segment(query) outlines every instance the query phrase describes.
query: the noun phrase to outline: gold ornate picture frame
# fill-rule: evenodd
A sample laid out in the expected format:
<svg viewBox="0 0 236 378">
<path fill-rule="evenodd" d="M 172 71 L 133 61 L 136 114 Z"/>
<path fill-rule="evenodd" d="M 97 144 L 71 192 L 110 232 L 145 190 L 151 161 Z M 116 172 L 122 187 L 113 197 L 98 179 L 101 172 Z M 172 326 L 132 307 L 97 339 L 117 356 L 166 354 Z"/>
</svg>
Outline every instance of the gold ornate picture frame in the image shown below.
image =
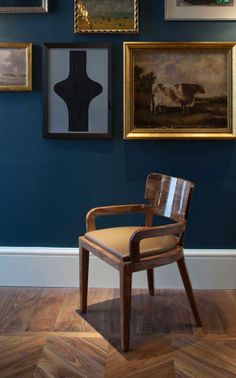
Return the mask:
<svg viewBox="0 0 236 378">
<path fill-rule="evenodd" d="M 189 42 L 185 43 L 159 42 L 125 42 L 124 47 L 124 139 L 231 139 L 236 138 L 236 113 L 235 101 L 236 97 L 235 84 L 235 54 L 236 42 L 219 43 L 211 42 Z"/>
<path fill-rule="evenodd" d="M 48 12 L 48 0 L 0 0 L 0 13 L 44 13 Z"/>
<path fill-rule="evenodd" d="M 0 43 L 0 91 L 32 91 L 32 43 Z"/>
<path fill-rule="evenodd" d="M 75 0 L 75 10 L 74 33 L 128 33 L 130 34 L 139 32 L 139 0 L 93 0 Z"/>
</svg>

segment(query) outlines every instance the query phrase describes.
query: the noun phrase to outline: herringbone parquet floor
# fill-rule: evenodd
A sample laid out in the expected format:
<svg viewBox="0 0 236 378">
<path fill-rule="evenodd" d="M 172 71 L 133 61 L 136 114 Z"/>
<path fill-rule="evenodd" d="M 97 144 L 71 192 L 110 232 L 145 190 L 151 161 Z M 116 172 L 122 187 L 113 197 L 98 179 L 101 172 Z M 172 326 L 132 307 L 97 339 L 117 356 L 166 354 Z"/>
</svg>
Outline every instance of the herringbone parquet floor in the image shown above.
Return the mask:
<svg viewBox="0 0 236 378">
<path fill-rule="evenodd" d="M 11 377 L 19 378 L 34 377 L 65 378 L 82 377 L 95 378 L 106 377 L 117 378 L 133 377 L 141 378 L 156 377 L 165 378 L 180 377 L 219 378 L 236 377 L 236 291 L 196 291 L 195 295 L 204 326 L 200 329 L 196 329 L 184 291 L 180 290 L 157 290 L 156 297 L 150 297 L 145 290 L 134 290 L 132 308 L 131 351 L 125 354 L 120 352 L 119 335 L 119 291 L 110 289 L 90 289 L 89 294 L 89 304 L 88 313 L 83 317 L 79 315 L 79 293 L 77 289 L 6 288 L 0 288 L 0 378 Z"/>
</svg>

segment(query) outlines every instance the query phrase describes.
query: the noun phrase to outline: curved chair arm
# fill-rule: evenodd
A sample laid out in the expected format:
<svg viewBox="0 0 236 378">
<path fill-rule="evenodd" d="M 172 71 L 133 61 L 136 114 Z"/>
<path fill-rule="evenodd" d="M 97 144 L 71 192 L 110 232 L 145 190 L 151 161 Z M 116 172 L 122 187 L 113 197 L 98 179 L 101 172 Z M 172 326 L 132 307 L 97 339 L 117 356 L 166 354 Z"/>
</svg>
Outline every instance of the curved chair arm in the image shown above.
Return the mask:
<svg viewBox="0 0 236 378">
<path fill-rule="evenodd" d="M 101 216 L 120 214 L 131 213 L 145 213 L 149 208 L 150 210 L 150 206 L 143 204 L 131 204 L 129 205 L 119 205 L 111 206 L 97 207 L 92 209 L 87 213 L 86 218 L 86 224 L 87 232 L 96 230 L 96 226 L 95 221 L 96 217 Z"/>
<path fill-rule="evenodd" d="M 133 233 L 130 238 L 129 245 L 129 252 L 131 261 L 136 262 L 140 260 L 140 241 L 147 238 L 160 237 L 160 236 L 173 235 L 179 234 L 184 231 L 185 231 L 186 225 L 186 220 L 175 223 L 166 225 L 165 225 L 154 227 L 149 227 L 141 228 Z"/>
</svg>

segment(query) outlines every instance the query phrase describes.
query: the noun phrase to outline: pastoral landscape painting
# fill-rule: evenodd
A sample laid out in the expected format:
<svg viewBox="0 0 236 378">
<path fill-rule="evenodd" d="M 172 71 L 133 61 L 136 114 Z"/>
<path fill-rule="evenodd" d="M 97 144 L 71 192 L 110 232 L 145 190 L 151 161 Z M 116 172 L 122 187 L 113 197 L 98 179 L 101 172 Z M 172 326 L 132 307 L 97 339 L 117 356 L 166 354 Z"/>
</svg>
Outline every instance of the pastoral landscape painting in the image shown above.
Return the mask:
<svg viewBox="0 0 236 378">
<path fill-rule="evenodd" d="M 228 130 L 230 126 L 229 117 L 229 97 L 230 90 L 228 81 L 227 52 L 183 52 L 155 51 L 150 50 L 148 51 L 139 51 L 134 53 L 134 128 L 141 129 L 154 129 L 159 132 L 161 131 L 208 132 L 224 131 Z"/>
<path fill-rule="evenodd" d="M 76 0 L 75 9 L 75 32 L 135 32 L 138 26 L 138 0 L 105 0 L 101 1 L 93 0 Z"/>
<path fill-rule="evenodd" d="M 234 4 L 234 0 L 176 0 L 177 2 L 177 6 L 219 6 L 233 6 Z"/>
</svg>

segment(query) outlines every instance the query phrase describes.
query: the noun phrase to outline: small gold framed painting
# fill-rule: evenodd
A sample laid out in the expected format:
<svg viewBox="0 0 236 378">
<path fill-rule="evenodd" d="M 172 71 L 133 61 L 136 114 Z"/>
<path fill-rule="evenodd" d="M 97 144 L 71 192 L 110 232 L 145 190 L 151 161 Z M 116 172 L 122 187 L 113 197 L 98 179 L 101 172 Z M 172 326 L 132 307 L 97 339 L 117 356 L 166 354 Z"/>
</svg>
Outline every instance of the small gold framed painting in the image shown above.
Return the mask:
<svg viewBox="0 0 236 378">
<path fill-rule="evenodd" d="M 32 91 L 32 43 L 0 43 L 0 91 Z"/>
<path fill-rule="evenodd" d="M 139 0 L 75 0 L 75 23 L 74 27 L 75 33 L 138 33 L 139 29 Z"/>
</svg>

